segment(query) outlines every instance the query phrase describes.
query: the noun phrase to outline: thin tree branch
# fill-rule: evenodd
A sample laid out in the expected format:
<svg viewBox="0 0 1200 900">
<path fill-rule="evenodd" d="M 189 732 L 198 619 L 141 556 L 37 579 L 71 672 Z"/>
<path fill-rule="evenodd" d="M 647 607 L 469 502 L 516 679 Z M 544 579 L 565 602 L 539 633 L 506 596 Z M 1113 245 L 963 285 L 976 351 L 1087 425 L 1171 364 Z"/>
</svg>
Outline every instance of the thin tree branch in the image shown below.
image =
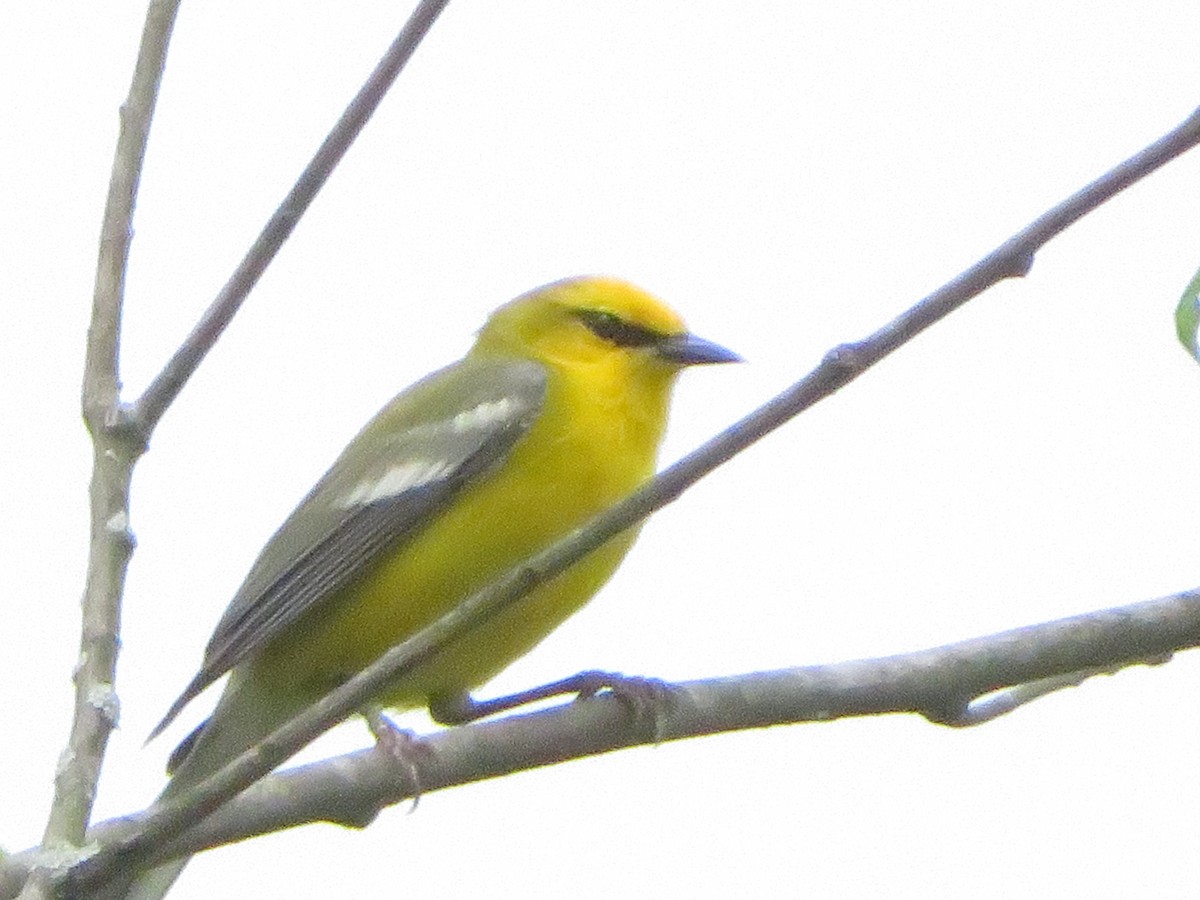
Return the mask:
<svg viewBox="0 0 1200 900">
<path fill-rule="evenodd" d="M 179 0 L 150 0 L 128 99 L 121 109 L 121 124 L 101 231 L 91 323 L 89 327 L 82 394 L 83 417 L 94 442 L 94 466 L 90 491 L 91 521 L 90 553 L 83 605 L 80 657 L 75 674 L 76 692 L 71 736 L 55 779 L 55 796 L 43 837 L 44 860 L 83 843 L 108 738 L 117 720 L 120 705 L 114 689 L 120 619 L 120 600 L 135 540 L 129 526 L 129 489 L 133 469 L 159 419 L 210 348 L 353 141 L 448 0 L 423 0 L 361 91 L 357 95 L 212 306 L 144 395 L 134 405 L 123 405 L 120 397 L 119 354 L 125 278 L 133 231 L 132 222 L 147 143 Z M 46 896 L 48 873 L 29 879 L 24 892 L 27 896 Z"/>
<path fill-rule="evenodd" d="M 851 381 L 875 363 L 990 286 L 1006 278 L 1026 274 L 1039 247 L 1089 211 L 1200 142 L 1200 113 L 1199 109 L 1173 131 L 1061 203 L 943 287 L 864 340 L 834 348 L 808 376 L 659 475 L 641 489 L 472 597 L 424 630 L 388 651 L 364 670 L 195 788 L 150 810 L 138 832 L 101 850 L 74 870 L 72 877 L 78 885 L 97 885 L 117 869 L 141 868 L 155 853 L 155 847 L 174 840 L 198 820 L 210 814 L 332 726 L 367 705 L 370 699 L 464 632 L 477 627 L 620 532 L 676 499 L 691 484 L 780 425 Z M 962 706 L 932 712 L 944 719 L 962 715 Z M 986 688 L 989 692 L 1012 682 L 1000 682 Z M 1096 663 L 1083 663 L 1068 670 L 1087 668 Z M 1035 679 L 1055 673 L 1032 674 Z"/>
<path fill-rule="evenodd" d="M 422 0 L 358 93 L 353 99 L 208 309 L 162 370 L 132 407 L 132 419 L 148 435 L 228 325 L 245 299 L 378 106 L 449 0 Z"/>
<path fill-rule="evenodd" d="M 424 751 L 409 758 L 424 793 L 633 746 L 767 726 L 888 713 L 918 713 L 935 722 L 957 726 L 986 722 L 1022 704 L 991 704 L 998 688 L 1013 687 L 1028 702 L 1033 692 L 1043 697 L 1052 682 L 1056 689 L 1134 664 L 1163 662 L 1175 651 L 1200 646 L 1200 588 L 1171 596 L 1080 615 L 906 654 L 667 685 L 649 728 L 645 717 L 631 716 L 627 704 L 609 695 L 438 732 L 421 739 Z M 269 776 L 181 835 L 155 848 L 145 861 L 150 865 L 263 834 L 318 821 L 365 828 L 383 808 L 412 797 L 411 779 L 398 776 L 395 761 L 385 753 L 363 750 Z M 122 841 L 146 826 L 151 814 L 144 813 L 101 823 L 88 837 L 101 845 Z M 27 852 L 11 857 L 0 871 L 0 898 L 11 896 L 33 854 Z M 981 696 L 989 715 L 971 714 Z"/>
<path fill-rule="evenodd" d="M 128 525 L 129 479 L 133 464 L 145 446 L 123 426 L 120 404 L 118 360 L 125 271 L 132 233 L 132 220 L 148 135 L 179 0 L 155 0 L 149 6 L 128 98 L 121 109 L 120 128 L 101 230 L 92 315 L 88 333 L 82 396 L 83 416 L 93 440 L 94 456 L 90 495 L 89 562 L 82 604 L 80 655 L 75 674 L 74 714 L 68 745 L 56 774 L 54 799 L 42 841 L 47 848 L 79 846 L 84 840 L 107 741 L 118 716 L 118 704 L 114 688 L 122 589 L 134 541 Z"/>
</svg>

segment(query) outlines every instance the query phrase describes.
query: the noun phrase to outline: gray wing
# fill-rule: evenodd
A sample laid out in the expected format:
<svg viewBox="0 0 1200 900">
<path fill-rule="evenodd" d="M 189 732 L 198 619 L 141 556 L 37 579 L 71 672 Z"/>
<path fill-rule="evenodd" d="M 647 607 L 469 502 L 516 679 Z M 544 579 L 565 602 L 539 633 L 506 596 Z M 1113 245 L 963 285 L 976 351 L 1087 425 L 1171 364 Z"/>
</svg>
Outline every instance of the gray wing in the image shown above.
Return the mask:
<svg viewBox="0 0 1200 900">
<path fill-rule="evenodd" d="M 537 363 L 466 360 L 424 378 L 394 399 L 364 428 L 265 546 L 218 624 L 208 644 L 202 667 L 151 734 L 158 735 L 195 696 L 239 663 L 256 653 L 296 620 L 363 574 L 381 556 L 413 536 L 466 485 L 495 469 L 538 417 L 545 393 L 546 371 Z"/>
</svg>

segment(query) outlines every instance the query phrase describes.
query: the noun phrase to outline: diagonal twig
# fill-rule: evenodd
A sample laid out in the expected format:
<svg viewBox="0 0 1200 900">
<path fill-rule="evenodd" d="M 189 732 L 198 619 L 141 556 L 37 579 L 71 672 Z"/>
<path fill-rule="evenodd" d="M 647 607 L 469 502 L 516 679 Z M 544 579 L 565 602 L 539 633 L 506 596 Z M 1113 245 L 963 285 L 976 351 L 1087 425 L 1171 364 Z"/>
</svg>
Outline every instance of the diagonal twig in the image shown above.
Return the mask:
<svg viewBox="0 0 1200 900">
<path fill-rule="evenodd" d="M 226 283 L 190 333 L 138 400 L 131 405 L 130 419 L 148 435 L 228 325 L 247 296 L 374 112 L 449 0 L 422 0 L 291 189 L 264 227 Z"/>
</svg>

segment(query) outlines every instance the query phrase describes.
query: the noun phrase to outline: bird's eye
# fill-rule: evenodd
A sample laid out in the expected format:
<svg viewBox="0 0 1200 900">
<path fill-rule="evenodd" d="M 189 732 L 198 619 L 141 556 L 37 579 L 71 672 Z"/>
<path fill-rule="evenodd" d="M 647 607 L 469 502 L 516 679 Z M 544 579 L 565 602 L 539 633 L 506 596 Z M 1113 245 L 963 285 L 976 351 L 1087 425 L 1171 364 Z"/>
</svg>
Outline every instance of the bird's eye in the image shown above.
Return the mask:
<svg viewBox="0 0 1200 900">
<path fill-rule="evenodd" d="M 587 328 L 602 339 L 620 347 L 635 347 L 651 345 L 662 342 L 664 335 L 645 327 L 631 323 L 610 312 L 590 309 L 582 309 L 575 312 Z"/>
</svg>

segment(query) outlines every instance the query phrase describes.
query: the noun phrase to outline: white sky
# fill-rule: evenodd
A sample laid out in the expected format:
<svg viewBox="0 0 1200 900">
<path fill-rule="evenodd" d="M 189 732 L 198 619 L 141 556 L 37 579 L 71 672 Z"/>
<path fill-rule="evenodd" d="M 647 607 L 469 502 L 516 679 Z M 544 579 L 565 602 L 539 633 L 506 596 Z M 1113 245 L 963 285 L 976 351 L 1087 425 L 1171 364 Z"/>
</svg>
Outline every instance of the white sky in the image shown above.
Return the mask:
<svg viewBox="0 0 1200 900">
<path fill-rule="evenodd" d="M 163 422 L 135 478 L 133 524 L 140 543 L 130 573 L 119 687 L 124 710 L 98 800 L 101 816 L 141 808 L 160 789 L 166 753 L 203 714 L 208 697 L 164 738 L 143 749 L 143 738 L 194 670 L 208 633 L 262 542 L 363 421 L 402 386 L 462 353 L 489 308 L 534 285 L 580 271 L 621 274 L 672 302 L 698 333 L 739 350 L 750 364 L 684 375 L 664 459 L 673 459 L 809 370 L 830 345 L 864 335 L 977 259 L 1039 213 L 1179 122 L 1200 100 L 1200 7 L 1193 3 L 454 2 L 212 356 Z M 516 689 L 594 666 L 677 679 L 900 652 L 1195 586 L 1200 372 L 1174 341 L 1172 307 L 1200 261 L 1200 157 L 1195 152 L 1111 203 L 1041 252 L 1031 276 L 981 297 L 828 402 L 726 467 L 658 517 L 599 600 L 484 692 Z M 173 898 L 232 897 L 249 877 L 257 896 L 664 896 L 1181 897 L 1194 895 L 1200 662 L 1186 653 L 1169 665 L 1096 680 L 980 729 L 955 733 L 907 716 L 790 727 L 627 752 L 425 797 L 415 816 L 392 810 L 364 833 L 316 826 L 195 859 Z M 67 724 L 84 562 L 89 453 L 76 402 L 101 203 L 143 11 L 140 2 L 0 7 L 2 305 L 0 375 L 6 387 L 0 530 L 0 673 L 7 684 L 0 845 L 21 849 L 39 836 Z M 407 3 L 185 3 L 175 36 L 139 204 L 126 316 L 124 379 L 139 391 L 204 308 L 403 19 Z M 353 723 L 320 745 L 325 753 L 367 744 L 366 730 Z"/>
</svg>

